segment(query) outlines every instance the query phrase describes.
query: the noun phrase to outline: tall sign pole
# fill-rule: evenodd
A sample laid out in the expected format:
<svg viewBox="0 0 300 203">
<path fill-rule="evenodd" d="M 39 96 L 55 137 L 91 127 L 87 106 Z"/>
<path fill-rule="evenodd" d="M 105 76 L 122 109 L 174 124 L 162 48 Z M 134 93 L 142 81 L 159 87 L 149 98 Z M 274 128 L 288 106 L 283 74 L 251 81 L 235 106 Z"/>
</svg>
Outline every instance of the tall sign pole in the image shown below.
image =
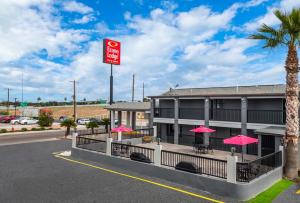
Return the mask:
<svg viewBox="0 0 300 203">
<path fill-rule="evenodd" d="M 111 68 L 110 83 L 110 105 L 114 104 L 113 103 L 113 66 L 111 63 Z"/>
<path fill-rule="evenodd" d="M 110 84 L 110 105 L 114 104 L 113 103 L 113 65 L 120 65 L 121 48 L 121 44 L 120 42 L 108 39 L 104 39 L 103 42 L 103 63 L 106 63 L 111 65 Z M 110 121 L 113 122 L 112 119 L 113 117 L 110 113 Z M 109 125 L 112 126 L 112 125 L 113 124 Z M 112 110 L 111 113 L 113 112 Z"/>
</svg>

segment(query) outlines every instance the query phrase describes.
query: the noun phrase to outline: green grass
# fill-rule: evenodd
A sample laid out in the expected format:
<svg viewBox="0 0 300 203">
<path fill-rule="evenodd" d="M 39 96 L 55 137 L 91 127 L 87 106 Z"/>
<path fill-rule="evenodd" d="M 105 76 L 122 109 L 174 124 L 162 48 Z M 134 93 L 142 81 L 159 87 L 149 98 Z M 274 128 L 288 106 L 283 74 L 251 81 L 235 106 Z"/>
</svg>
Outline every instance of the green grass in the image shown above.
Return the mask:
<svg viewBox="0 0 300 203">
<path fill-rule="evenodd" d="M 276 183 L 268 189 L 265 191 L 261 193 L 254 198 L 248 201 L 248 203 L 271 203 L 280 193 L 284 191 L 290 186 L 295 183 L 291 182 L 293 181 L 286 180 L 282 179 L 284 180 L 281 180 Z"/>
</svg>

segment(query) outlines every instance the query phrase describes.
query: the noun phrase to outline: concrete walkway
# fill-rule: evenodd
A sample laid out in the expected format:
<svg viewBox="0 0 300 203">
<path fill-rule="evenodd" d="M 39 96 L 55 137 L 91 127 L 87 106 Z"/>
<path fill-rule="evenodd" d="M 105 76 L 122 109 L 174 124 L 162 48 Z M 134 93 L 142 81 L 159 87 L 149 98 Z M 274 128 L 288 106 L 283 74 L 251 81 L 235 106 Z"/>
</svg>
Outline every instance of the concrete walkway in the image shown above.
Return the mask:
<svg viewBox="0 0 300 203">
<path fill-rule="evenodd" d="M 288 189 L 282 193 L 274 200 L 273 199 L 273 203 L 299 203 L 300 201 L 300 191 L 299 194 L 296 194 L 297 191 L 300 190 L 300 184 L 295 184 L 291 186 Z"/>
</svg>

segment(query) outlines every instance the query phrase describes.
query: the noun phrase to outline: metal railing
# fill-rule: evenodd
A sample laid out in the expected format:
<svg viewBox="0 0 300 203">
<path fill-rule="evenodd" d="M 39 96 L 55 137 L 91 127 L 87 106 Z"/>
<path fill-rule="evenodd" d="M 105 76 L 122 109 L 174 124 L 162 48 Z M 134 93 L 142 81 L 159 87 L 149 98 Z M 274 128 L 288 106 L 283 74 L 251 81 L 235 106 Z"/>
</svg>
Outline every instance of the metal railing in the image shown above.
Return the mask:
<svg viewBox="0 0 300 203">
<path fill-rule="evenodd" d="M 78 134 L 78 136 L 91 135 L 100 134 L 104 134 L 106 133 L 105 129 L 100 128 L 96 128 L 92 131 L 91 129 L 78 130 L 76 131 Z M 73 130 L 72 132 L 74 132 Z"/>
<path fill-rule="evenodd" d="M 106 141 L 102 140 L 87 138 L 88 137 L 77 136 L 76 139 L 76 147 L 93 151 L 101 152 L 106 153 Z"/>
<path fill-rule="evenodd" d="M 144 154 L 149 159 L 152 164 L 154 161 L 154 149 L 137 146 L 125 144 L 117 143 L 112 143 L 111 148 L 111 154 L 114 156 L 118 156 L 128 158 L 130 158 L 130 155 L 134 152 L 140 153 Z"/>
<path fill-rule="evenodd" d="M 281 110 L 248 110 L 247 113 L 247 121 L 250 123 L 258 123 L 275 124 L 285 124 L 285 112 Z"/>
<path fill-rule="evenodd" d="M 204 174 L 225 179 L 227 178 L 227 161 L 225 160 L 221 160 L 212 158 L 204 157 L 188 154 L 181 153 L 170 151 L 162 150 L 161 155 L 161 165 L 172 167 L 175 167 L 179 162 L 184 161 L 194 163 L 200 170 L 202 174 Z"/>
<path fill-rule="evenodd" d="M 241 110 L 239 109 L 212 109 L 212 115 L 211 120 L 222 121 L 240 122 L 241 120 Z"/>
<path fill-rule="evenodd" d="M 174 108 L 155 108 L 154 111 L 154 117 L 165 118 L 174 118 Z"/>
<path fill-rule="evenodd" d="M 278 152 L 273 153 L 260 158 L 250 162 L 242 163 L 238 162 L 237 165 L 237 181 L 242 182 L 249 182 L 254 179 L 260 177 L 260 176 L 269 172 L 281 166 L 282 166 L 282 151 L 278 151 Z"/>
<path fill-rule="evenodd" d="M 179 118 L 182 119 L 189 119 L 204 120 L 204 108 L 181 108 L 183 107 L 179 108 Z"/>
</svg>

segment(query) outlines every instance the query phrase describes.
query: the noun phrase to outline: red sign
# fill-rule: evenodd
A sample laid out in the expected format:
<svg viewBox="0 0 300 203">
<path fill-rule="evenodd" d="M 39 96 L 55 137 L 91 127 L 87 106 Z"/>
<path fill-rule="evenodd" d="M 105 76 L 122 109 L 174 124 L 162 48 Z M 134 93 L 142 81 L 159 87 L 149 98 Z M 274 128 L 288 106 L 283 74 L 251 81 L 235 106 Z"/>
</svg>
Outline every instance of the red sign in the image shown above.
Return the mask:
<svg viewBox="0 0 300 203">
<path fill-rule="evenodd" d="M 120 65 L 121 47 L 121 43 L 117 41 L 115 41 L 108 39 L 104 39 L 103 42 L 103 63 L 113 64 L 116 65 Z"/>
</svg>

